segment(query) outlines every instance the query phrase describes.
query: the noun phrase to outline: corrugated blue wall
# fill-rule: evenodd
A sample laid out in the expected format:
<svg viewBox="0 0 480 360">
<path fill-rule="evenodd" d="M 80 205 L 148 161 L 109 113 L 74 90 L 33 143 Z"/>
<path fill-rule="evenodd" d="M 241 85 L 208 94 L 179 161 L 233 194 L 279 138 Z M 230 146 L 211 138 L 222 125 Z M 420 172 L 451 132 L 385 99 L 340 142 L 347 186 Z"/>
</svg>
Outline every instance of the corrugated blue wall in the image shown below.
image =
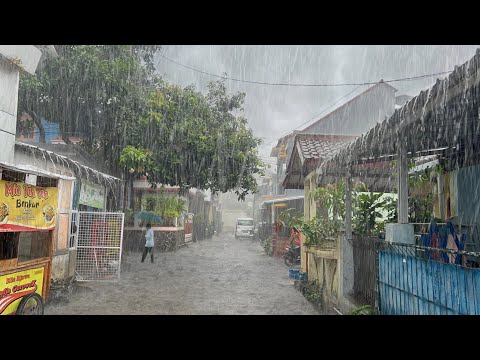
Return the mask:
<svg viewBox="0 0 480 360">
<path fill-rule="evenodd" d="M 440 315 L 461 314 L 480 315 L 480 269 L 463 268 L 457 265 L 448 264 L 385 251 L 379 251 L 379 303 L 380 311 L 386 315 Z"/>
</svg>

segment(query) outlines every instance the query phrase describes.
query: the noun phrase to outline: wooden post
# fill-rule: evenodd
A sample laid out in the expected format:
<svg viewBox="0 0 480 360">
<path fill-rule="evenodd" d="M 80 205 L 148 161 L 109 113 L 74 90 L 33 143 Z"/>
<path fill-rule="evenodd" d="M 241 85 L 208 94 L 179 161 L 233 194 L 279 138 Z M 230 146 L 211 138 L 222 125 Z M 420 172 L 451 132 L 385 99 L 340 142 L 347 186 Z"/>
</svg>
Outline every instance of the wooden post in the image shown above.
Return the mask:
<svg viewBox="0 0 480 360">
<path fill-rule="evenodd" d="M 340 292 L 339 296 L 342 297 L 351 294 L 353 290 L 354 264 L 353 261 L 353 247 L 352 240 L 353 242 L 352 226 L 352 179 L 351 164 L 348 165 L 345 187 L 345 233 L 342 240 L 342 246 L 339 246 L 340 256 L 341 277 L 339 286 Z"/>
<path fill-rule="evenodd" d="M 398 177 L 398 224 L 408 224 L 408 172 L 407 153 L 406 144 L 404 141 L 400 141 L 398 145 L 398 159 L 397 163 Z"/>
<path fill-rule="evenodd" d="M 441 219 L 445 219 L 445 210 L 444 191 L 445 179 L 443 174 L 442 173 L 438 173 L 437 178 L 437 187 L 438 197 L 439 211 L 439 215 Z"/>
</svg>

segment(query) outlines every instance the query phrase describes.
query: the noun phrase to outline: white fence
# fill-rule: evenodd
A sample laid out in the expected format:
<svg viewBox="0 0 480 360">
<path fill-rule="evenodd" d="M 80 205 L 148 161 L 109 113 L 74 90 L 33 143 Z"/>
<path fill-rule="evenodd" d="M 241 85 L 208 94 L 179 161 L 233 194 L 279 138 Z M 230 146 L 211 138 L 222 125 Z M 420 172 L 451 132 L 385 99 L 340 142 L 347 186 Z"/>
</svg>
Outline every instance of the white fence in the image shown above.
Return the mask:
<svg viewBox="0 0 480 360">
<path fill-rule="evenodd" d="M 104 212 L 94 212 L 78 211 L 76 214 L 76 231 L 74 235 L 77 250 L 75 271 L 77 276 L 77 281 L 93 281 L 91 280 L 115 281 L 119 279 L 120 275 L 124 218 L 124 213 Z"/>
</svg>

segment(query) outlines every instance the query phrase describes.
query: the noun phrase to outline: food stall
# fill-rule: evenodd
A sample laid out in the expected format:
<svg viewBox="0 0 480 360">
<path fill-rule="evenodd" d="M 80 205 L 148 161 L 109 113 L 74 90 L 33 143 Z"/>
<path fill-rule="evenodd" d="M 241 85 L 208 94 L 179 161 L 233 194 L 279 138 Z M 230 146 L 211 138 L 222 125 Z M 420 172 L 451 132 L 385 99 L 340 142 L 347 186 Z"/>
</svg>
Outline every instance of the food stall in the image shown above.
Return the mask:
<svg viewBox="0 0 480 360">
<path fill-rule="evenodd" d="M 56 228 L 56 224 L 58 197 L 58 179 L 52 174 L 22 170 L 13 166 L 7 166 L 0 164 L 0 311 L 0 315 L 15 314 L 43 314 L 44 304 L 47 301 L 54 246 L 54 232 Z"/>
</svg>

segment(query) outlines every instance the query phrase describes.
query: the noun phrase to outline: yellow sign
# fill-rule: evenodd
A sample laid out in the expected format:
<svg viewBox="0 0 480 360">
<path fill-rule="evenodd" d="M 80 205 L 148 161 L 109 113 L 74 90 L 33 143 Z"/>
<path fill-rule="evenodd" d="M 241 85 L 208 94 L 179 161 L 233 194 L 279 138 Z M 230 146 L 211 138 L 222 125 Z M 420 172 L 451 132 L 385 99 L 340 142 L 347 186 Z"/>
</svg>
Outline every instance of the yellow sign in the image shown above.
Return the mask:
<svg viewBox="0 0 480 360">
<path fill-rule="evenodd" d="M 47 230 L 51 230 L 55 228 L 56 220 L 56 213 L 58 198 L 58 189 L 55 187 L 38 187 L 22 183 L 12 182 L 0 180 L 0 232 L 24 231 Z"/>
<path fill-rule="evenodd" d="M 36 292 L 42 297 L 44 273 L 44 266 L 36 268 L 17 272 L 0 276 L 0 315 L 6 315 L 15 313 L 23 297 L 31 293 Z"/>
</svg>

